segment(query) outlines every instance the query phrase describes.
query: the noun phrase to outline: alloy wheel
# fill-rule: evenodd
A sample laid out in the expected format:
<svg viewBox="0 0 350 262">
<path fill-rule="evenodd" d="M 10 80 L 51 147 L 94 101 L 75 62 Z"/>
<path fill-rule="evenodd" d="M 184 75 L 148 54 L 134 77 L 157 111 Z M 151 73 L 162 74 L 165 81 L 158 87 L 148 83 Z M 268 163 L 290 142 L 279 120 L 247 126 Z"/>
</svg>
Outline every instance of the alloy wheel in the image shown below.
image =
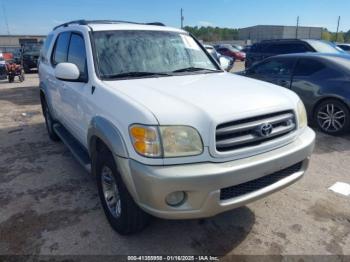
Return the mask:
<svg viewBox="0 0 350 262">
<path fill-rule="evenodd" d="M 112 171 L 109 167 L 105 166 L 102 169 L 101 180 L 102 188 L 105 202 L 108 208 L 110 213 L 116 218 L 119 218 L 121 215 L 121 201 L 119 192 L 117 184 Z"/>
<path fill-rule="evenodd" d="M 322 106 L 317 113 L 317 120 L 320 127 L 322 129 L 327 132 L 331 132 L 330 133 L 339 131 L 343 129 L 346 122 L 346 114 L 343 109 L 333 103 L 327 103 Z"/>
</svg>

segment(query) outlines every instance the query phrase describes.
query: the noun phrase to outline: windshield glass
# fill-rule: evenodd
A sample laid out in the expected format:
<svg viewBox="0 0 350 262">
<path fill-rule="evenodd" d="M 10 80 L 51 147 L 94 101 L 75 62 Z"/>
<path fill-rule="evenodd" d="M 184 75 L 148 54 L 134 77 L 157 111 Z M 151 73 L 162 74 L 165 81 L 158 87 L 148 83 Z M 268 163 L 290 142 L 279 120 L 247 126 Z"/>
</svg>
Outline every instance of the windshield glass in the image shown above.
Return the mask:
<svg viewBox="0 0 350 262">
<path fill-rule="evenodd" d="M 119 31 L 102 31 L 94 32 L 93 37 L 95 45 L 95 50 L 98 61 L 98 68 L 101 76 L 106 78 L 120 74 L 124 74 L 138 72 L 167 73 L 173 73 L 178 70 L 189 68 L 201 68 L 211 70 L 219 70 L 211 61 L 206 54 L 194 40 L 191 36 L 174 32 L 152 31 L 121 30 Z"/>
<path fill-rule="evenodd" d="M 336 53 L 338 54 L 343 52 L 341 51 L 337 48 L 332 43 L 324 41 L 310 40 L 308 40 L 308 42 L 317 52 L 328 53 Z"/>
</svg>

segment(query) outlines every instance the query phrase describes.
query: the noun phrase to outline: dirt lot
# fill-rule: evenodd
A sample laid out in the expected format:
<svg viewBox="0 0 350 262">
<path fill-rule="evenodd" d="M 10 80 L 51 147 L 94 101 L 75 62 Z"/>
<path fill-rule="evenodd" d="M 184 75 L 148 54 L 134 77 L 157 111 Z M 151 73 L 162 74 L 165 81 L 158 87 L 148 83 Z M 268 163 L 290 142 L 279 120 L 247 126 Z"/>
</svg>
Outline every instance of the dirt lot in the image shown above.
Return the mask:
<svg viewBox="0 0 350 262">
<path fill-rule="evenodd" d="M 36 74 L 30 74 L 23 84 L 0 82 L 0 254 L 58 254 L 62 255 L 83 254 L 102 254 L 106 255 L 123 254 L 213 254 L 222 256 L 232 254 L 273 254 L 277 255 L 298 254 L 350 254 L 350 197 L 343 197 L 327 190 L 337 181 L 350 182 L 350 135 L 343 137 L 334 137 L 318 134 L 316 150 L 312 158 L 310 169 L 302 180 L 287 189 L 244 207 L 222 214 L 210 219 L 185 221 L 171 221 L 155 219 L 149 227 L 138 235 L 123 237 L 112 231 L 106 220 L 99 202 L 94 179 L 81 168 L 66 148 L 60 143 L 51 142 L 47 136 L 39 102 L 38 78 Z"/>
</svg>

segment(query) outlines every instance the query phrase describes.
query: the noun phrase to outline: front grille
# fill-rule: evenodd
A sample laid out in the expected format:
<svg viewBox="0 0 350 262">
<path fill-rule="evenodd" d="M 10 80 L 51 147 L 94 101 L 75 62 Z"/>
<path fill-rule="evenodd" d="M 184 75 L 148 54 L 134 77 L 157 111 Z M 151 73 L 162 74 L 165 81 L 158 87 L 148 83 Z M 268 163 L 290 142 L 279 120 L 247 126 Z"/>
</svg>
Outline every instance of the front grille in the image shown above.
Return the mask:
<svg viewBox="0 0 350 262">
<path fill-rule="evenodd" d="M 247 194 L 258 190 L 268 186 L 277 182 L 282 179 L 287 177 L 301 170 L 302 162 L 297 163 L 285 169 L 281 170 L 269 175 L 241 184 L 221 189 L 220 196 L 220 200 L 225 200 L 233 198 Z"/>
<path fill-rule="evenodd" d="M 284 111 L 282 112 L 274 113 L 230 122 L 218 125 L 216 131 L 216 148 L 220 153 L 251 146 L 255 146 L 268 141 L 285 135 L 292 132 L 296 129 L 296 120 L 293 111 Z M 261 130 L 261 129 L 266 127 L 271 131 L 264 135 Z"/>
</svg>

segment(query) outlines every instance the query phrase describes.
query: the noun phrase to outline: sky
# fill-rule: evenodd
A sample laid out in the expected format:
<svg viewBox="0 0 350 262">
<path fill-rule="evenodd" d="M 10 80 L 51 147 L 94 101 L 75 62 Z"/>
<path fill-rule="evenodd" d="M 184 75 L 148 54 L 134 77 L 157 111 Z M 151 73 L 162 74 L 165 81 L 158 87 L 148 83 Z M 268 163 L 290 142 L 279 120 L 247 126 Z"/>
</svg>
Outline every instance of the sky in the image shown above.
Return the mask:
<svg viewBox="0 0 350 262">
<path fill-rule="evenodd" d="M 257 25 L 296 25 L 296 16 L 300 16 L 300 26 L 318 26 L 326 28 L 331 31 L 336 31 L 338 16 L 341 16 L 340 31 L 350 31 L 350 0 L 344 0 L 216 0 L 108 0 L 0 0 L 0 34 L 7 34 L 7 25 L 11 34 L 47 34 L 54 26 L 71 20 L 82 19 L 104 19 L 123 20 L 141 22 L 149 22 L 158 21 L 170 26 L 180 27 L 180 8 L 184 8 L 184 25 L 196 26 L 213 26 L 239 28 Z"/>
</svg>

